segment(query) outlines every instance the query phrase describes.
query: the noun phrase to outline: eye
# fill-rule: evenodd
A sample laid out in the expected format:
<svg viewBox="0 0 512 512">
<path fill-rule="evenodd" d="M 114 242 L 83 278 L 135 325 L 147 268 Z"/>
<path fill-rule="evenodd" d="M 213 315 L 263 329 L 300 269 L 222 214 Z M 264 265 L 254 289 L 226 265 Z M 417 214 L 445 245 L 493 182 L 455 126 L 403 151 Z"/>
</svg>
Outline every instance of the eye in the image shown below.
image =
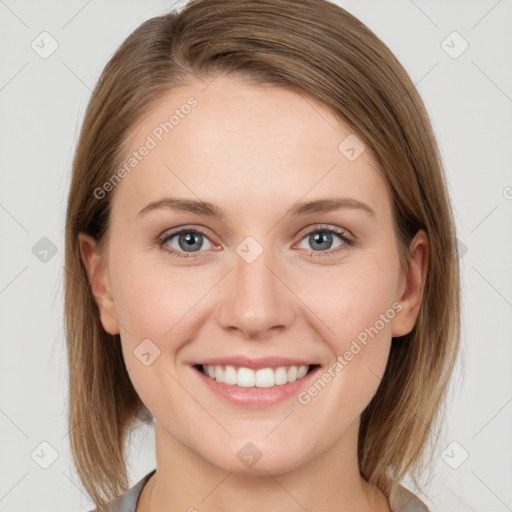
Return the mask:
<svg viewBox="0 0 512 512">
<path fill-rule="evenodd" d="M 197 227 L 192 228 L 184 227 L 170 233 L 166 233 L 158 239 L 158 245 L 176 258 L 195 258 L 200 256 L 196 253 L 204 252 L 200 249 L 211 249 L 215 245 L 209 240 L 207 232 Z M 335 256 L 341 251 L 354 244 L 354 237 L 347 231 L 340 228 L 335 228 L 330 226 L 320 225 L 306 233 L 301 240 L 299 244 L 299 248 L 305 248 L 300 246 L 305 241 L 310 244 L 313 249 L 309 252 L 311 256 Z M 334 238 L 338 238 L 340 242 L 332 248 Z"/>
<path fill-rule="evenodd" d="M 335 228 L 327 226 L 316 226 L 315 229 L 310 231 L 302 238 L 301 243 L 305 240 L 314 249 L 318 249 L 312 251 L 309 255 L 316 256 L 332 256 L 346 249 L 346 246 L 351 246 L 354 242 L 352 235 L 345 230 L 339 228 Z M 333 237 L 341 240 L 341 242 L 333 248 Z"/>
<path fill-rule="evenodd" d="M 194 253 L 201 252 L 200 249 L 204 247 L 204 240 L 208 241 L 206 249 L 210 249 L 213 245 L 208 238 L 206 233 L 199 228 L 182 228 L 182 229 L 166 234 L 158 240 L 159 245 L 170 254 L 175 256 L 184 258 L 197 257 Z"/>
</svg>

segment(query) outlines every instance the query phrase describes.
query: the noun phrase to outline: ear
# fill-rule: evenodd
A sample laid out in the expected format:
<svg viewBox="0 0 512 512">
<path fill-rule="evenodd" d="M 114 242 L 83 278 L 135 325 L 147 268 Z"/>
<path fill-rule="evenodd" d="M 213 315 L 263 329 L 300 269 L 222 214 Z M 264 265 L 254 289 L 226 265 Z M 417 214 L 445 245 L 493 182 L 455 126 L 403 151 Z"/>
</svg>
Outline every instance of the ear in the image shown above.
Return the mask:
<svg viewBox="0 0 512 512">
<path fill-rule="evenodd" d="M 99 309 L 101 322 L 105 331 L 113 335 L 120 333 L 114 302 L 111 294 L 106 263 L 104 256 L 98 249 L 96 240 L 90 235 L 80 232 L 78 236 L 80 249 L 81 258 L 89 277 L 89 283 L 96 303 Z"/>
<path fill-rule="evenodd" d="M 422 301 L 424 292 L 428 267 L 428 240 L 426 234 L 423 230 L 419 230 L 411 242 L 409 247 L 410 261 L 407 272 L 403 275 L 402 284 L 399 298 L 402 308 L 396 315 L 392 322 L 392 337 L 398 337 L 403 336 L 411 332 L 415 325 Z"/>
</svg>

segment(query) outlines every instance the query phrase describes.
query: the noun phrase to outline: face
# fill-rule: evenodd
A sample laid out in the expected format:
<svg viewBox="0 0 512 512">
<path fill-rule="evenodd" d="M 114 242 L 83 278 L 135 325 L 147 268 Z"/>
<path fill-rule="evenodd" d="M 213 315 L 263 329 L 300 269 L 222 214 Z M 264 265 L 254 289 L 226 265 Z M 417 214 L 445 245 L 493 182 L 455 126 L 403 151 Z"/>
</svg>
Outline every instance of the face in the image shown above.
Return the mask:
<svg viewBox="0 0 512 512">
<path fill-rule="evenodd" d="M 131 132 L 129 157 L 137 150 L 137 163 L 115 188 L 106 247 L 97 262 L 96 298 L 101 304 L 101 320 L 107 332 L 120 333 L 124 358 L 135 389 L 156 420 L 161 431 L 208 462 L 229 471 L 249 471 L 239 457 L 259 453 L 263 456 L 252 471 L 278 473 L 296 468 L 329 450 L 354 425 L 376 392 L 387 363 L 392 338 L 411 330 L 417 310 L 413 293 L 415 279 L 401 271 L 393 221 L 390 195 L 369 150 L 363 150 L 350 128 L 314 99 L 277 87 L 252 85 L 239 79 L 218 76 L 209 86 L 199 81 L 168 93 Z M 208 202 L 210 207 L 184 208 L 196 201 Z M 172 128 L 161 128 L 175 111 Z M 300 365 L 310 370 L 304 377 Z M 166 199 L 160 206 L 147 206 Z"/>
</svg>

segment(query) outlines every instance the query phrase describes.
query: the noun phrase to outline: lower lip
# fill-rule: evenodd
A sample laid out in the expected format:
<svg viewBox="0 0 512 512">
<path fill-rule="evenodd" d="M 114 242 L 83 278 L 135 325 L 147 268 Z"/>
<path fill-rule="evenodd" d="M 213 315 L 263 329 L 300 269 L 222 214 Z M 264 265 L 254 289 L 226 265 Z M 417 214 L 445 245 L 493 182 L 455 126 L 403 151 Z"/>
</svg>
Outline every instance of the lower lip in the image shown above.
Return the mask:
<svg viewBox="0 0 512 512">
<path fill-rule="evenodd" d="M 243 387 L 236 385 L 229 385 L 220 383 L 213 379 L 204 375 L 201 370 L 193 367 L 194 372 L 196 373 L 209 389 L 230 402 L 238 405 L 261 406 L 268 406 L 285 400 L 293 396 L 298 395 L 303 388 L 309 385 L 313 377 L 321 367 L 316 367 L 302 378 L 290 383 L 266 388 L 252 387 Z"/>
</svg>

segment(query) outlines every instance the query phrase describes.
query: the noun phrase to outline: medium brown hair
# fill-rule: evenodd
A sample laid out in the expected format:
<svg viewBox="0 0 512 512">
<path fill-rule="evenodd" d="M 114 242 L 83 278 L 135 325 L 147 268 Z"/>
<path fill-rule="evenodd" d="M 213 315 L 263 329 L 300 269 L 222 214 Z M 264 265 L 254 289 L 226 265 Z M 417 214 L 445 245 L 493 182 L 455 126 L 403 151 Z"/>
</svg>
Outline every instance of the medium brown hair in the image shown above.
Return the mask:
<svg viewBox="0 0 512 512">
<path fill-rule="evenodd" d="M 126 441 L 136 420 L 151 422 L 151 416 L 135 391 L 124 365 L 119 336 L 105 333 L 80 254 L 78 235 L 81 231 L 92 235 L 100 245 L 105 239 L 113 193 L 99 201 L 92 191 L 106 183 L 123 161 L 130 131 L 164 94 L 194 78 L 212 79 L 221 74 L 241 77 L 253 83 L 278 85 L 321 101 L 353 130 L 374 156 L 391 194 L 396 236 L 402 263 L 408 265 L 408 244 L 420 228 L 429 238 L 428 269 L 421 309 L 415 326 L 409 334 L 393 339 L 387 368 L 375 396 L 361 415 L 358 454 L 361 476 L 381 489 L 389 500 L 401 479 L 409 473 L 415 483 L 426 467 L 424 456 L 434 428 L 440 428 L 449 381 L 459 350 L 459 270 L 454 221 L 438 147 L 424 105 L 410 77 L 386 45 L 364 24 L 336 4 L 320 0 L 194 0 L 180 10 L 146 20 L 122 43 L 103 71 L 88 104 L 75 153 L 66 220 L 65 289 L 65 319 L 69 366 L 69 418 L 71 451 L 83 486 L 100 508 L 128 489 L 125 453 Z"/>
</svg>

